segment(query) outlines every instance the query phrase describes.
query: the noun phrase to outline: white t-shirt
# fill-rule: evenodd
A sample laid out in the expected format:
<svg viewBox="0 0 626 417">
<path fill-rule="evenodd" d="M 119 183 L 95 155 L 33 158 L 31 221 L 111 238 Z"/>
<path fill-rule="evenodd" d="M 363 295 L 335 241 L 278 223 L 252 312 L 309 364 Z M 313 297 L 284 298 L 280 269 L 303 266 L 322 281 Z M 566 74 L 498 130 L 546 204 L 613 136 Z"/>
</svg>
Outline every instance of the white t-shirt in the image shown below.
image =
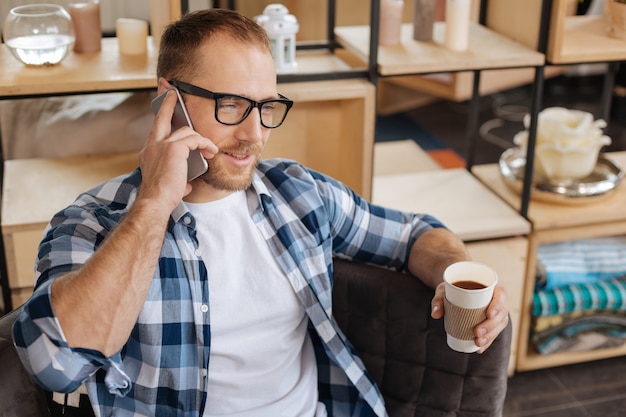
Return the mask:
<svg viewBox="0 0 626 417">
<path fill-rule="evenodd" d="M 208 373 L 208 393 L 204 416 L 317 416 L 326 416 L 324 405 L 318 404 L 317 371 L 312 344 L 306 330 L 308 320 L 303 308 L 287 278 L 276 261 L 267 244 L 248 213 L 245 192 L 241 191 L 217 201 L 200 204 L 185 203 L 196 219 L 199 244 L 208 272 L 211 333 L 211 349 Z"/>
</svg>

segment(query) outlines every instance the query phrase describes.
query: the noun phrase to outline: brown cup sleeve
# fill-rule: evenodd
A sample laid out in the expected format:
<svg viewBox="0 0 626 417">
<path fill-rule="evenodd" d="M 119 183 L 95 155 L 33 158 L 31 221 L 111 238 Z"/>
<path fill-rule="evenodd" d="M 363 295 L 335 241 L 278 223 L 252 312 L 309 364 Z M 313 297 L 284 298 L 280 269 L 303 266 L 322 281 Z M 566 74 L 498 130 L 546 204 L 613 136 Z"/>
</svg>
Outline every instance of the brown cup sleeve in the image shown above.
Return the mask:
<svg viewBox="0 0 626 417">
<path fill-rule="evenodd" d="M 475 338 L 474 331 L 475 326 L 486 319 L 486 314 L 487 306 L 474 309 L 460 307 L 450 303 L 444 296 L 444 325 L 446 333 L 460 340 L 472 340 Z"/>
</svg>

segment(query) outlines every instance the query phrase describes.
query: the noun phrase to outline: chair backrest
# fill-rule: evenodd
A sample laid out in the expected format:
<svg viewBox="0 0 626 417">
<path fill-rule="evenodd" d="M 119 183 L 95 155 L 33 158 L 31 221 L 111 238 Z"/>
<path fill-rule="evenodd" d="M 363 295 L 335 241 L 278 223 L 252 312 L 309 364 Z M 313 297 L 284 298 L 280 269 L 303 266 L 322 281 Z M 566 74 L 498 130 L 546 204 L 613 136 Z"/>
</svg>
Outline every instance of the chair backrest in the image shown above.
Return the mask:
<svg viewBox="0 0 626 417">
<path fill-rule="evenodd" d="M 442 321 L 430 319 L 430 302 L 434 292 L 412 276 L 361 263 L 336 260 L 334 266 L 333 310 L 338 323 L 360 354 L 365 364 L 382 391 L 390 417 L 501 417 L 507 385 L 507 366 L 510 352 L 511 332 L 510 324 L 487 351 L 481 355 L 457 353 L 448 348 Z M 32 381 L 21 365 L 11 338 L 11 328 L 19 309 L 0 318 L 0 367 L 2 374 L 0 381 L 0 417 L 33 417 L 50 416 L 45 392 Z"/>
<path fill-rule="evenodd" d="M 507 373 L 511 342 L 511 324 L 501 334 L 484 354 L 467 354 L 455 352 L 447 346 L 443 320 L 435 320 L 430 317 L 430 305 L 434 292 L 414 277 L 375 266 L 352 262 L 336 260 L 334 264 L 333 312 L 339 325 L 360 354 L 366 366 L 378 384 L 385 398 L 390 417 L 476 417 L 501 417 L 503 409 L 508 377 Z"/>
</svg>

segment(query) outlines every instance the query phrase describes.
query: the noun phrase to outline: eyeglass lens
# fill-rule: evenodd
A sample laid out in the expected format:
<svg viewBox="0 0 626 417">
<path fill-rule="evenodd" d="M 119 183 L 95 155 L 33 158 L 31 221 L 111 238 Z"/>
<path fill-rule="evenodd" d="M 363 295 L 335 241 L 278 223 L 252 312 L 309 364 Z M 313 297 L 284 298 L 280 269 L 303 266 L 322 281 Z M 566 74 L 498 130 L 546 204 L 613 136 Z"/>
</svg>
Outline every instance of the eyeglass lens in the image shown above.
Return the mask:
<svg viewBox="0 0 626 417">
<path fill-rule="evenodd" d="M 216 100 L 217 104 L 216 114 L 219 122 L 227 124 L 237 124 L 247 117 L 252 109 L 253 103 L 243 97 L 231 96 L 226 96 Z M 284 102 L 271 100 L 267 100 L 259 103 L 257 107 L 260 111 L 262 125 L 269 128 L 275 127 L 281 124 L 289 107 Z"/>
</svg>

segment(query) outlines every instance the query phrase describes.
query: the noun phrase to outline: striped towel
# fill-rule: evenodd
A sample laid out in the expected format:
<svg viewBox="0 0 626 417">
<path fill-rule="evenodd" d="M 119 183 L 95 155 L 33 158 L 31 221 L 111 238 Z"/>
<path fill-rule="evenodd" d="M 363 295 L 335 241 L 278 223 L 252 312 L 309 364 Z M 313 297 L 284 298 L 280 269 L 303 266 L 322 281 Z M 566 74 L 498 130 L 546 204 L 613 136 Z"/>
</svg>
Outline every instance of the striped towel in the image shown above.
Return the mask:
<svg viewBox="0 0 626 417">
<path fill-rule="evenodd" d="M 540 268 L 545 276 L 545 289 L 550 289 L 571 284 L 591 283 L 626 275 L 626 236 L 619 236 L 560 242 L 540 245 L 537 252 L 537 258 Z"/>
<path fill-rule="evenodd" d="M 592 310 L 596 311 L 601 310 L 626 311 L 626 274 L 619 277 L 593 282 L 573 284 L 551 289 L 542 288 L 536 289 L 533 298 L 532 317 L 546 316 Z"/>
</svg>

